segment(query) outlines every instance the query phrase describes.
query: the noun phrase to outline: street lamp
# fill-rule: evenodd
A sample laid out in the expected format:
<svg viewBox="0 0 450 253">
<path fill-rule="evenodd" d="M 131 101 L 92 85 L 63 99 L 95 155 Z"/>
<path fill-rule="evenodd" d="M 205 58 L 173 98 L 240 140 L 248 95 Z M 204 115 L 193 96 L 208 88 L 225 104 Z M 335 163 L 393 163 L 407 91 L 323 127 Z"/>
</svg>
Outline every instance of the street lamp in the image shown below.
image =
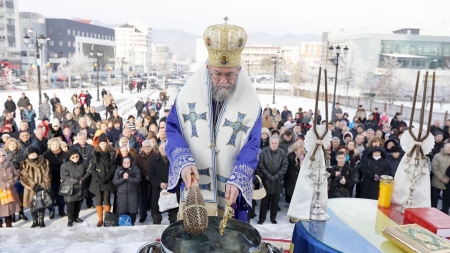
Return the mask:
<svg viewBox="0 0 450 253">
<path fill-rule="evenodd" d="M 32 30 L 28 30 L 29 33 L 33 33 L 35 36 L 35 42 L 34 46 L 36 50 L 36 59 L 37 69 L 38 81 L 39 101 L 39 105 L 42 104 L 41 84 L 41 80 L 40 63 L 40 57 L 39 50 L 42 49 L 43 45 L 46 43 L 46 39 L 42 34 L 38 37 L 36 33 Z M 27 33 L 23 38 L 24 39 L 24 43 L 27 47 L 33 44 L 30 44 L 30 38 Z"/>
<path fill-rule="evenodd" d="M 334 92 L 333 99 L 333 103 L 332 107 L 333 109 L 335 108 L 336 96 L 337 80 L 339 61 L 341 53 L 341 49 L 339 45 L 336 48 L 336 52 L 334 52 L 334 50 L 333 46 L 330 46 L 329 51 L 329 60 L 336 66 L 335 79 Z M 348 49 L 346 45 L 344 49 L 343 48 L 344 54 L 344 58 L 346 57 L 349 49 Z"/>
<path fill-rule="evenodd" d="M 281 61 L 282 60 L 281 56 L 280 58 L 275 57 L 277 56 L 272 56 L 271 59 L 271 61 L 274 65 L 274 72 L 273 89 L 273 100 L 272 104 L 275 104 L 275 90 L 276 74 L 277 60 Z"/>
<path fill-rule="evenodd" d="M 97 100 L 95 101 L 100 101 L 99 83 L 99 70 L 100 66 L 99 62 L 99 58 L 102 57 L 103 53 L 102 52 L 98 52 L 94 55 L 94 53 L 92 50 L 90 53 L 91 56 L 94 56 L 96 57 L 97 77 Z"/>
<path fill-rule="evenodd" d="M 122 80 L 121 89 L 121 93 L 124 93 L 123 86 L 124 73 L 123 71 L 124 67 L 122 67 L 126 64 L 125 57 L 122 57 L 121 62 L 120 60 L 121 64 L 121 66 L 120 70 L 121 68 L 121 72 L 122 78 L 121 78 Z"/>
</svg>

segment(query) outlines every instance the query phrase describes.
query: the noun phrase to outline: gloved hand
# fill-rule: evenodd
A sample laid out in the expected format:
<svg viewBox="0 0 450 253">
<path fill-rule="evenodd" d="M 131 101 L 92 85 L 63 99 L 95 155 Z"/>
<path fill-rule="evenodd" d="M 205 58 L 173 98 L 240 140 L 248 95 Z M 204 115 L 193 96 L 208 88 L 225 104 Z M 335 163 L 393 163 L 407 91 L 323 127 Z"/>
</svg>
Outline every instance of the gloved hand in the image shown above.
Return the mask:
<svg viewBox="0 0 450 253">
<path fill-rule="evenodd" d="M 39 191 L 43 189 L 40 185 L 36 184 L 35 185 L 33 188 L 34 193 L 35 192 Z"/>
</svg>

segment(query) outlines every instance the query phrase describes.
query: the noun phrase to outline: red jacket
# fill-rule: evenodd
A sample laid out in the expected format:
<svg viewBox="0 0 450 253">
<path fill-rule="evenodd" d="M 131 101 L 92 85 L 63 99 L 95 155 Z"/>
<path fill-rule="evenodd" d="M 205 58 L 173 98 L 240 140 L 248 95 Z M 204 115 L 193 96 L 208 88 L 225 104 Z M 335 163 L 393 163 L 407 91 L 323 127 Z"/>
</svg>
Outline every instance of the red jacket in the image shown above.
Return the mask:
<svg viewBox="0 0 450 253">
<path fill-rule="evenodd" d="M 82 93 L 80 93 L 80 95 L 78 97 L 79 101 L 82 106 L 86 104 L 86 94 Z"/>
</svg>

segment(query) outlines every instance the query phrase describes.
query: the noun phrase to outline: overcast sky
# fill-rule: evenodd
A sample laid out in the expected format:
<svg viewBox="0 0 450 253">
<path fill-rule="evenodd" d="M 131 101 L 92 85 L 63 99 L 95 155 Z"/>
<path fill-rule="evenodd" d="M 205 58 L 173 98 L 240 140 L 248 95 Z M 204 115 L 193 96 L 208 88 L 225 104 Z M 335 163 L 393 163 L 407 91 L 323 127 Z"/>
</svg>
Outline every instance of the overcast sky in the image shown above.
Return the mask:
<svg viewBox="0 0 450 253">
<path fill-rule="evenodd" d="M 155 29 L 178 29 L 197 35 L 201 35 L 207 26 L 223 22 L 223 16 L 228 15 L 230 23 L 240 25 L 249 33 L 266 32 L 275 35 L 282 35 L 288 33 L 298 35 L 309 32 L 320 34 L 324 31 L 369 27 L 396 29 L 408 27 L 413 28 L 443 29 L 450 30 L 450 0 L 305 0 L 161 0 L 157 1 L 151 0 L 19 0 L 19 11 L 28 11 L 42 14 L 46 17 L 63 18 L 79 17 L 85 19 L 96 19 L 103 23 L 120 24 L 135 20 L 140 20 L 148 24 Z"/>
</svg>

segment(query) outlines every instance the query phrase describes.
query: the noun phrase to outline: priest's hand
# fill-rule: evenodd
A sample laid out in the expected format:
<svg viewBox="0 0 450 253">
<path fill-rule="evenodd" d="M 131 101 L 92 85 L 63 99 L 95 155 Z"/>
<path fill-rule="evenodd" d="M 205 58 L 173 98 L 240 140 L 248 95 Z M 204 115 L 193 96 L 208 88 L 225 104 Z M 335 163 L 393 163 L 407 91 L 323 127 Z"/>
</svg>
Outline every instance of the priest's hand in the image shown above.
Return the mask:
<svg viewBox="0 0 450 253">
<path fill-rule="evenodd" d="M 226 189 L 225 198 L 231 202 L 231 204 L 237 203 L 236 202 L 236 200 L 239 194 L 239 189 L 235 186 L 230 184 L 226 184 Z"/>
<path fill-rule="evenodd" d="M 197 169 L 195 166 L 187 166 L 182 170 L 181 174 L 182 180 L 183 180 L 185 184 L 187 189 L 190 189 L 192 183 L 191 174 L 194 174 L 195 177 L 198 181 L 200 178 Z"/>
</svg>

